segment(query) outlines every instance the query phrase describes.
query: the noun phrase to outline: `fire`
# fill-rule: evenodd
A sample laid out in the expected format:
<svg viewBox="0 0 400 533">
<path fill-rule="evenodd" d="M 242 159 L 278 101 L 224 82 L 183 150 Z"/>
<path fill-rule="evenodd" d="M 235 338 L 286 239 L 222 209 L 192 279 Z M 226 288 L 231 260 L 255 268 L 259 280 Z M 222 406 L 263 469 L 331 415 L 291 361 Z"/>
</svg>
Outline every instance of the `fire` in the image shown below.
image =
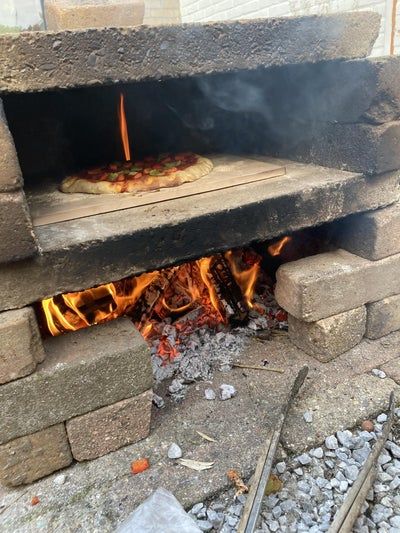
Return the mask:
<svg viewBox="0 0 400 533">
<path fill-rule="evenodd" d="M 292 237 L 288 236 L 286 236 L 281 239 L 275 243 L 269 246 L 268 247 L 267 249 L 270 255 L 276 257 L 274 256 L 279 256 L 284 248 L 292 239 Z"/>
<path fill-rule="evenodd" d="M 232 273 L 237 283 L 241 290 L 246 303 L 249 308 L 253 308 L 253 300 L 256 284 L 260 270 L 259 260 L 247 269 L 243 270 L 240 268 L 238 259 L 231 250 L 224 255 L 229 263 Z"/>
<path fill-rule="evenodd" d="M 234 284 L 248 309 L 253 307 L 253 298 L 259 271 L 258 256 L 252 255 L 253 264 L 244 263 L 242 255 L 227 251 L 226 255 L 207 257 L 178 266 L 126 278 L 122 280 L 82 291 L 63 294 L 42 301 L 42 309 L 49 333 L 54 336 L 70 331 L 76 330 L 107 321 L 126 315 L 130 316 L 144 337 L 147 338 L 154 334 L 157 320 L 171 316 L 171 320 L 178 320 L 183 315 L 189 312 L 197 313 L 197 322 L 199 326 L 206 324 L 213 325 L 220 323 L 227 323 L 227 311 L 222 302 L 223 296 L 212 268 L 220 261 L 224 262 Z M 162 352 L 171 356 L 177 355 L 168 348 L 166 339 L 160 346 Z M 188 324 L 180 323 L 179 328 L 184 329 Z"/>
<path fill-rule="evenodd" d="M 120 93 L 118 112 L 119 125 L 120 131 L 121 140 L 123 148 L 125 158 L 126 162 L 131 160 L 129 137 L 127 124 L 125 110 L 124 97 L 123 93 Z"/>
</svg>

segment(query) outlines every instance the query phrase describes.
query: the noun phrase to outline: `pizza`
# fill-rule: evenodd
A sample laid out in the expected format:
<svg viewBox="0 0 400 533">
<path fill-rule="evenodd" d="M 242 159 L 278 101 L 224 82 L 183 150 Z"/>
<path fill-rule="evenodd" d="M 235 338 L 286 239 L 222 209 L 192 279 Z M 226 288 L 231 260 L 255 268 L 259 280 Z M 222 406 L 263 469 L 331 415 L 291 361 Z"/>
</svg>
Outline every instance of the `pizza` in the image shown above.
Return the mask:
<svg viewBox="0 0 400 533">
<path fill-rule="evenodd" d="M 164 154 L 157 157 L 147 157 L 140 161 L 133 161 L 109 164 L 104 166 L 85 170 L 67 177 L 62 181 L 60 189 L 65 193 L 86 193 L 97 194 L 134 193 L 155 190 L 166 187 L 171 187 L 196 180 L 210 173 L 214 165 L 208 158 L 192 153 L 180 153 L 175 155 Z"/>
</svg>

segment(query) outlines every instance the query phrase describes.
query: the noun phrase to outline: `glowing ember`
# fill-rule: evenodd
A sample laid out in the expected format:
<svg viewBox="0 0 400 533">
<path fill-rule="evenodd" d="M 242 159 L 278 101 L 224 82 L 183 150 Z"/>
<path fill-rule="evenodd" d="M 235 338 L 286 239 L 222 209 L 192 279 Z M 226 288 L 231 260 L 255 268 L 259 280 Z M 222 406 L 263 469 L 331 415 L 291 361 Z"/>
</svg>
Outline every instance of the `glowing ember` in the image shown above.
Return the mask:
<svg viewBox="0 0 400 533">
<path fill-rule="evenodd" d="M 268 247 L 268 251 L 271 256 L 279 256 L 282 252 L 284 248 L 292 239 L 292 237 L 288 236 L 286 236 L 281 239 Z"/>
<path fill-rule="evenodd" d="M 124 96 L 121 92 L 120 94 L 118 112 L 119 125 L 120 131 L 121 140 L 123 148 L 125 158 L 126 162 L 131 160 L 128 130 L 125 111 Z"/>
</svg>

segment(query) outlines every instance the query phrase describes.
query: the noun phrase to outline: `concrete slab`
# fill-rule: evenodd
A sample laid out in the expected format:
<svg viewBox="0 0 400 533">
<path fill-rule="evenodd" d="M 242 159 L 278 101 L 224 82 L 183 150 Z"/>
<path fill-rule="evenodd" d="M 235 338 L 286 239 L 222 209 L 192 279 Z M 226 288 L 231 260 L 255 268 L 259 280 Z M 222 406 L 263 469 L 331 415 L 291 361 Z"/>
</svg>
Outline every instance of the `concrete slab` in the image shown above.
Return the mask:
<svg viewBox="0 0 400 533">
<path fill-rule="evenodd" d="M 357 347 L 329 363 L 321 363 L 303 353 L 292 345 L 287 337 L 279 337 L 266 342 L 253 341 L 242 359 L 250 364 L 259 364 L 266 358 L 271 366 L 284 369 L 284 375 L 235 368 L 231 373 L 216 373 L 212 386 L 216 390 L 221 382 L 233 384 L 239 393 L 230 401 L 208 401 L 204 399 L 204 389 L 210 387 L 210 383 L 199 383 L 191 387 L 187 398 L 182 405 L 172 405 L 168 399 L 166 408 L 154 412 L 151 435 L 147 439 L 91 462 L 76 464 L 64 471 L 65 482 L 61 483 L 55 474 L 24 489 L 4 490 L 0 498 L 0 508 L 3 530 L 7 533 L 22 533 L 40 528 L 51 531 L 73 532 L 78 526 L 80 531 L 90 533 L 96 529 L 106 533 L 115 531 L 115 525 L 124 520 L 135 507 L 157 488 L 161 486 L 171 490 L 186 508 L 213 496 L 229 486 L 226 476 L 228 468 L 237 468 L 247 480 L 254 470 L 261 446 L 267 432 L 275 423 L 289 384 L 296 370 L 306 363 L 310 366 L 309 378 L 299 397 L 300 402 L 309 397 L 319 398 L 321 407 L 315 425 L 307 425 L 315 443 L 322 442 L 327 426 L 319 424 L 319 420 L 325 420 L 333 407 L 327 400 L 326 390 L 344 381 L 350 384 L 355 380 L 370 387 L 370 379 L 376 380 L 371 390 L 357 387 L 358 400 L 350 403 L 354 407 L 345 410 L 339 422 L 343 427 L 353 425 L 361 416 L 372 416 L 382 408 L 386 393 L 395 383 L 390 379 L 382 380 L 369 375 L 356 376 L 397 357 L 400 333 L 387 336 L 388 344 L 384 347 L 380 341 L 364 341 Z M 182 447 L 185 458 L 215 461 L 213 469 L 201 472 L 191 471 L 167 459 L 167 451 L 171 442 L 176 442 Z M 288 445 L 297 453 L 301 453 L 303 444 L 297 437 L 303 420 L 300 412 L 301 419 L 292 415 L 285 434 Z M 152 468 L 140 475 L 132 476 L 129 472 L 130 462 L 140 457 L 149 457 Z M 195 431 L 199 430 L 215 438 L 218 442 L 206 442 Z M 29 500 L 37 494 L 42 502 L 33 508 Z M 348 398 L 344 397 L 340 403 L 346 403 Z M 165 394 L 165 387 L 157 392 Z"/>
<path fill-rule="evenodd" d="M 151 27 L 144 26 L 124 29 L 109 28 L 59 32 L 39 32 L 0 37 L 0 91 L 26 92 L 57 88 L 63 88 L 185 76 L 284 64 L 364 57 L 369 54 L 379 31 L 380 18 L 377 13 L 359 12 L 319 16 L 290 17 L 251 21 L 243 21 Z"/>
<path fill-rule="evenodd" d="M 220 191 L 205 193 L 201 196 L 172 200 L 157 204 L 36 228 L 42 254 L 35 259 L 0 268 L 0 309 L 15 308 L 60 293 L 87 288 L 97 285 L 202 256 L 233 247 L 246 245 L 253 241 L 269 239 L 287 232 L 313 226 L 345 216 L 351 213 L 363 211 L 392 203 L 399 193 L 398 174 L 387 174 L 373 180 L 358 175 L 325 168 L 278 160 L 287 167 L 286 176 L 224 190 L 222 203 Z"/>
</svg>

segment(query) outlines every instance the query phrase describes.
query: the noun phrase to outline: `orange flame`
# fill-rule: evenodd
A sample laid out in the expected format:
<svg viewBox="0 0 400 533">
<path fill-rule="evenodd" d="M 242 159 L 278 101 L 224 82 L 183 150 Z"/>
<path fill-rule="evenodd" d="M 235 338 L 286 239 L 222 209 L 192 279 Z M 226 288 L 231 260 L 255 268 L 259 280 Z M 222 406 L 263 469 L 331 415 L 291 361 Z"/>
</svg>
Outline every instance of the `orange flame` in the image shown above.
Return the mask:
<svg viewBox="0 0 400 533">
<path fill-rule="evenodd" d="M 41 302 L 50 334 L 54 336 L 67 331 L 73 331 L 122 316 L 131 307 L 136 303 L 147 286 L 158 276 L 157 272 L 143 274 L 128 280 L 123 286 L 121 295 L 116 284 L 112 283 L 78 292 L 62 294 L 60 298 L 60 304 L 64 309 L 63 311 L 53 298 L 46 299 Z"/>
<path fill-rule="evenodd" d="M 270 255 L 276 257 L 274 256 L 279 256 L 284 248 L 292 239 L 292 237 L 288 236 L 286 236 L 281 239 L 275 243 L 269 246 L 268 247 L 267 249 Z"/>
<path fill-rule="evenodd" d="M 254 307 L 253 300 L 256 284 L 260 270 L 260 266 L 258 262 L 254 264 L 246 270 L 242 270 L 239 266 L 238 262 L 232 251 L 225 252 L 225 257 L 228 262 L 232 273 L 236 282 L 240 288 L 245 301 L 250 309 Z"/>
<path fill-rule="evenodd" d="M 125 160 L 130 161 L 131 159 L 128 130 L 126 118 L 124 101 L 124 97 L 123 93 L 120 93 L 118 112 L 118 115 L 120 131 L 121 140 L 124 152 Z"/>
<path fill-rule="evenodd" d="M 55 336 L 68 331 L 73 331 L 117 318 L 124 315 L 131 315 L 145 339 L 155 332 L 155 320 L 157 316 L 165 318 L 169 314 L 183 313 L 193 308 L 204 308 L 203 316 L 207 316 L 215 323 L 225 323 L 227 319 L 211 270 L 215 257 L 206 257 L 180 266 L 130 277 L 114 283 L 110 283 L 82 291 L 68 293 L 43 300 L 42 307 L 50 334 Z M 248 307 L 253 308 L 253 297 L 260 268 L 259 261 L 249 267 L 237 255 L 230 251 L 225 254 L 230 269 Z M 135 306 L 148 287 L 149 289 L 142 303 L 143 309 Z"/>
</svg>

